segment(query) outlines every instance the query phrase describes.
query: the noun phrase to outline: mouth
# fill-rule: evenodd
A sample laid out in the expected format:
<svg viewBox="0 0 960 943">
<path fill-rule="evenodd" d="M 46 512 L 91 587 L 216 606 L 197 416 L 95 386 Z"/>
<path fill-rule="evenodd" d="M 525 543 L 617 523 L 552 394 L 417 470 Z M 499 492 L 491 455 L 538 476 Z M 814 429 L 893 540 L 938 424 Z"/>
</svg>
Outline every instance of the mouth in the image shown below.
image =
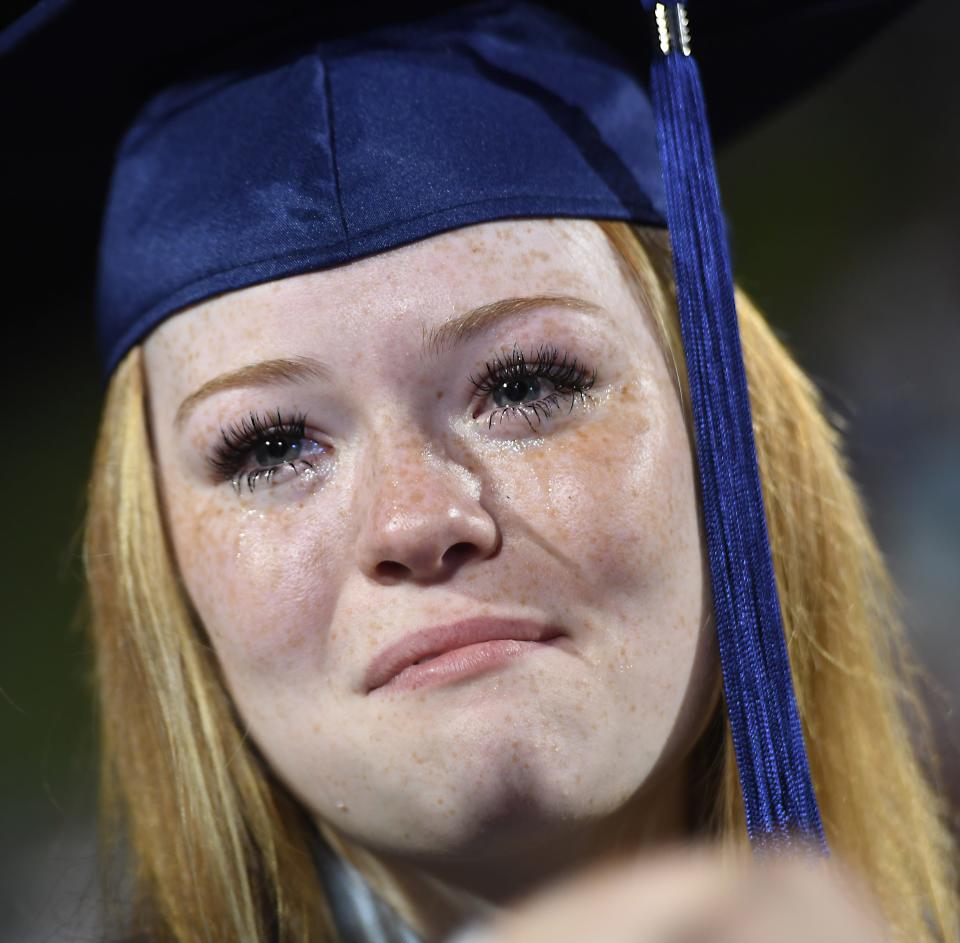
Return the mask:
<svg viewBox="0 0 960 943">
<path fill-rule="evenodd" d="M 478 617 L 444 625 L 433 626 L 411 633 L 377 654 L 368 668 L 363 682 L 367 693 L 386 688 L 394 690 L 421 688 L 426 685 L 466 678 L 500 666 L 535 650 L 555 644 L 566 635 L 559 627 L 530 620 Z"/>
</svg>

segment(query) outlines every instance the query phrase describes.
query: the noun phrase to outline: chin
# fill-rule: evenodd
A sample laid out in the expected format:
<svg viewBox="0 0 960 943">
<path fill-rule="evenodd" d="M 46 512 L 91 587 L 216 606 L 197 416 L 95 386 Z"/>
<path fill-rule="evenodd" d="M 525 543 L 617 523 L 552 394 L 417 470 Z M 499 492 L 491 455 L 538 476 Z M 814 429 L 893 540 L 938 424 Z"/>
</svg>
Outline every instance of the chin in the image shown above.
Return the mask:
<svg viewBox="0 0 960 943">
<path fill-rule="evenodd" d="M 500 754 L 493 763 L 488 755 L 481 774 L 472 763 L 463 769 L 458 785 L 451 784 L 442 803 L 421 794 L 397 796 L 391 823 L 383 821 L 379 837 L 369 833 L 364 842 L 374 850 L 427 862 L 457 859 L 469 860 L 502 859 L 528 854 L 539 845 L 548 845 L 596 830 L 597 824 L 620 810 L 637 790 L 637 782 L 622 769 L 610 776 L 613 763 L 571 764 L 561 761 L 561 753 L 516 750 Z M 399 832 L 394 825 L 404 823 Z"/>
</svg>

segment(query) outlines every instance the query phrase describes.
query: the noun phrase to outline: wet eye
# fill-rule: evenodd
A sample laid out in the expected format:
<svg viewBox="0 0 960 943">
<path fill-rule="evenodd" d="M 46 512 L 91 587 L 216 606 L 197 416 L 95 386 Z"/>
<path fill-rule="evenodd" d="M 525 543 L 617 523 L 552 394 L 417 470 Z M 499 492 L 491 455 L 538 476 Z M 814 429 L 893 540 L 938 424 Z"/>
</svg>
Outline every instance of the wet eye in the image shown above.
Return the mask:
<svg viewBox="0 0 960 943">
<path fill-rule="evenodd" d="M 274 417 L 264 417 L 253 413 L 236 424 L 222 430 L 221 442 L 209 460 L 218 477 L 230 481 L 238 492 L 244 485 L 251 492 L 259 482 L 273 482 L 279 473 L 284 478 L 298 476 L 304 471 L 317 471 L 319 461 L 330 458 L 333 448 L 305 435 L 306 417 L 302 415 L 285 418 L 279 411 Z"/>
<path fill-rule="evenodd" d="M 530 401 L 530 398 L 537 399 L 541 397 L 543 385 L 538 377 L 532 376 L 524 379 L 512 379 L 503 381 L 493 392 L 493 400 L 498 407 L 522 404 Z"/>
<path fill-rule="evenodd" d="M 515 344 L 512 352 L 499 354 L 494 360 L 487 362 L 479 376 L 470 379 L 483 403 L 476 415 L 484 414 L 487 401 L 492 401 L 493 408 L 488 419 L 488 426 L 514 418 L 522 418 L 533 431 L 551 414 L 562 407 L 569 413 L 577 402 L 584 402 L 588 390 L 595 384 L 596 372 L 589 370 L 575 358 L 550 345 L 544 345 L 531 354 L 526 354 Z"/>
<path fill-rule="evenodd" d="M 254 450 L 254 456 L 257 464 L 263 467 L 268 467 L 279 464 L 295 462 L 300 456 L 305 440 L 292 438 L 284 435 L 272 434 L 258 442 Z M 318 444 L 310 440 L 307 444 L 308 452 L 311 445 L 315 446 Z"/>
</svg>

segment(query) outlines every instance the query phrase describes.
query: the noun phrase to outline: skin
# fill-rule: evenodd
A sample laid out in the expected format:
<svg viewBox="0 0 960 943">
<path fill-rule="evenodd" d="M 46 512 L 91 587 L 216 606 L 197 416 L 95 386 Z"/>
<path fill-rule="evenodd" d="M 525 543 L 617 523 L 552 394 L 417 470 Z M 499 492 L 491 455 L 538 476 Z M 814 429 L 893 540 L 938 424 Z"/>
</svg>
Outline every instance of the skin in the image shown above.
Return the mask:
<svg viewBox="0 0 960 943">
<path fill-rule="evenodd" d="M 889 943 L 890 939 L 874 904 L 859 881 L 832 862 L 799 858 L 777 857 L 758 862 L 745 856 L 739 860 L 715 850 L 674 850 L 598 867 L 539 893 L 515 910 L 498 915 L 486 935 L 473 943 L 577 943 L 586 939 L 606 943 L 819 943 Z"/>
<path fill-rule="evenodd" d="M 717 670 L 693 460 L 678 395 L 646 304 L 599 228 L 588 221 L 505 221 L 462 229 L 335 269 L 298 276 L 224 295 L 169 318 L 145 342 L 151 428 L 168 526 L 183 581 L 218 657 L 234 702 L 256 745 L 288 788 L 344 847 L 371 852 L 396 876 L 428 940 L 486 903 L 504 905 L 567 869 L 605 857 L 618 841 L 632 848 L 680 838 L 687 832 L 686 759 L 717 699 Z M 565 640 L 472 678 L 413 691 L 365 691 L 363 674 L 378 651 L 416 629 L 478 615 L 527 618 L 562 627 Z M 529 354 L 550 343 L 597 373 L 592 389 L 544 419 L 503 416 L 490 425 L 493 400 L 470 383 L 490 359 L 518 347 Z M 209 464 L 225 430 L 251 415 L 305 413 L 307 438 L 323 447 L 313 467 L 237 489 Z M 421 356 L 423 334 L 464 311 L 505 297 L 575 295 L 603 309 L 599 314 L 552 303 L 511 317 L 436 356 Z M 175 420 L 182 401 L 213 377 L 263 359 L 305 356 L 327 363 L 329 377 L 222 390 L 200 402 L 181 425 Z"/>
</svg>

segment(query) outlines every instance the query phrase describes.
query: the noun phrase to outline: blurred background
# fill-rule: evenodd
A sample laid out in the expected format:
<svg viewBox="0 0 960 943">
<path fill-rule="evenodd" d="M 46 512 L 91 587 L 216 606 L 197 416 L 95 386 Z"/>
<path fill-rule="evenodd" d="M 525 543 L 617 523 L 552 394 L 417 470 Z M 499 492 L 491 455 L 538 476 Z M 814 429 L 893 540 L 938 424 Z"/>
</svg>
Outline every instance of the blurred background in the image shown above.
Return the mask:
<svg viewBox="0 0 960 943">
<path fill-rule="evenodd" d="M 720 159 L 721 186 L 732 229 L 737 275 L 846 423 L 853 471 L 902 594 L 905 619 L 927 676 L 926 693 L 935 725 L 940 763 L 954 810 L 960 808 L 960 732 L 957 720 L 960 656 L 955 630 L 960 588 L 960 114 L 960 82 L 955 57 L 960 5 L 946 0 L 921 1 L 831 79 L 724 150 Z M 92 264 L 93 244 L 77 246 L 75 264 L 64 272 L 43 269 L 44 245 L 57 235 L 50 211 L 32 214 L 25 196 L 3 210 L 11 242 L 4 256 L 3 399 L 12 428 L 0 463 L 2 622 L 0 633 L 0 940 L 21 943 L 96 939 L 95 765 L 89 646 L 83 634 L 78 536 L 101 392 L 91 327 L 77 312 L 87 309 L 83 272 Z"/>
</svg>

